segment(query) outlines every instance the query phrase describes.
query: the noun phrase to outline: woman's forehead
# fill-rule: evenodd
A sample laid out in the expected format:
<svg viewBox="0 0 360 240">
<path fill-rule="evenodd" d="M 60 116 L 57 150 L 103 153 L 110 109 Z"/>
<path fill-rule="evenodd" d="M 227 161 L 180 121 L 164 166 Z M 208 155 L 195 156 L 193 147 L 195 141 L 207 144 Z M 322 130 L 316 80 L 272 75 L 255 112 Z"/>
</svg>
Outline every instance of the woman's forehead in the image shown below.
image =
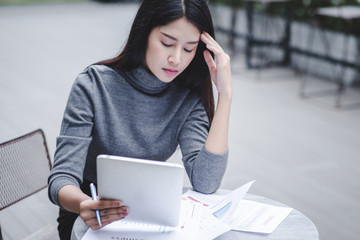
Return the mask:
<svg viewBox="0 0 360 240">
<path fill-rule="evenodd" d="M 189 21 L 184 17 L 183 17 L 167 24 L 156 29 L 162 34 L 170 36 L 174 38 L 179 41 L 189 42 L 198 41 L 200 37 L 200 31 L 194 24 Z"/>
</svg>

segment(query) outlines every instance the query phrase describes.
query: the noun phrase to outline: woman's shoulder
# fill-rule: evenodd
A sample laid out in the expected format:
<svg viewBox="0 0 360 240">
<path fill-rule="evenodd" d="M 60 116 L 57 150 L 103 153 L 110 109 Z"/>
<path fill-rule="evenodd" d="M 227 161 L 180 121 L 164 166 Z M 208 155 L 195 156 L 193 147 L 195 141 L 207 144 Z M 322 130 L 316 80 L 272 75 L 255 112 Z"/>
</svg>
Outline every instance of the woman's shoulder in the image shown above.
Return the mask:
<svg viewBox="0 0 360 240">
<path fill-rule="evenodd" d="M 120 77 L 118 73 L 113 69 L 105 65 L 91 65 L 87 67 L 83 70 L 83 71 L 79 73 L 76 79 L 75 83 L 81 83 L 88 84 L 96 82 L 104 82 L 113 81 L 113 79 L 116 79 Z"/>
<path fill-rule="evenodd" d="M 96 77 L 106 75 L 112 75 L 116 73 L 113 69 L 105 65 L 91 65 L 87 67 L 78 75 L 88 75 L 91 77 Z"/>
<path fill-rule="evenodd" d="M 107 66 L 103 65 L 91 65 L 87 67 L 84 70 L 78 74 L 73 84 L 72 89 L 74 90 L 79 89 L 79 90 L 83 89 L 83 91 L 91 91 L 95 88 L 101 87 L 102 86 L 107 85 L 113 82 L 117 82 L 118 77 L 120 76 L 114 70 Z"/>
</svg>

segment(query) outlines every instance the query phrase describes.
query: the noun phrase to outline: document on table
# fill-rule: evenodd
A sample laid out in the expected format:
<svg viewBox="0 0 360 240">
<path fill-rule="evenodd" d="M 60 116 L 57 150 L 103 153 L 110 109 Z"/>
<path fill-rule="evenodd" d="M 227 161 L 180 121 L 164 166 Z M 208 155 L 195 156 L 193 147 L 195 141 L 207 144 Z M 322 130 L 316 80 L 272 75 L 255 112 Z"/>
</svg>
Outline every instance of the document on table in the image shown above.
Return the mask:
<svg viewBox="0 0 360 240">
<path fill-rule="evenodd" d="M 232 213 L 225 219 L 225 223 L 232 227 L 232 231 L 233 230 L 262 233 L 268 234 L 274 231 L 283 220 L 289 215 L 292 210 L 291 208 L 283 207 L 279 207 L 248 200 L 242 199 Z"/>
<path fill-rule="evenodd" d="M 231 227 L 223 222 L 219 219 L 214 216 L 208 209 L 208 208 L 196 202 L 183 198 L 182 201 L 182 217 L 179 234 L 181 240 L 185 239 L 190 240 L 207 239 L 211 240 L 224 233 L 231 230 Z"/>
<path fill-rule="evenodd" d="M 183 196 L 206 207 L 208 207 L 211 213 L 218 218 L 224 223 L 231 227 L 232 231 L 233 230 L 262 233 L 268 234 L 274 231 L 278 226 L 290 213 L 293 209 L 286 207 L 279 207 L 243 199 L 243 198 L 251 186 L 255 182 L 252 181 L 225 195 L 215 195 L 217 194 L 207 195 L 202 194 L 189 190 Z"/>
<path fill-rule="evenodd" d="M 233 191 L 228 194 L 224 195 L 211 194 L 209 195 L 203 194 L 190 190 L 183 194 L 184 197 L 199 203 L 201 203 L 205 206 L 209 206 L 210 211 L 217 217 L 222 220 L 226 219 L 233 211 L 246 194 L 252 185 L 256 181 L 252 181 L 247 183 Z"/>
</svg>

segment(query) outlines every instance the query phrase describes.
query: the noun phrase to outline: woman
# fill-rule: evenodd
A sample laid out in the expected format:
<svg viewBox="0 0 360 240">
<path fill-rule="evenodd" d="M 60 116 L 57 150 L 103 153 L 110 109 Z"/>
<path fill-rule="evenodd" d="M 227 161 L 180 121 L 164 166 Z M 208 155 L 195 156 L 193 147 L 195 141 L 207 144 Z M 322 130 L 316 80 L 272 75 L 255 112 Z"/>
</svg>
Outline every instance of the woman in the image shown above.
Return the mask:
<svg viewBox="0 0 360 240">
<path fill-rule="evenodd" d="M 95 209 L 99 209 L 103 226 L 127 216 L 129 209 L 119 201 L 101 200 L 96 202 L 90 198 L 89 183 L 96 182 L 96 157 L 100 154 L 118 155 L 155 160 L 166 161 L 174 152 L 179 144 L 182 153 L 184 165 L 194 190 L 205 193 L 217 191 L 226 168 L 228 153 L 228 127 L 232 94 L 230 60 L 215 40 L 211 16 L 205 0 L 144 0 L 139 9 L 132 26 L 126 46 L 118 57 L 92 65 L 79 74 L 72 88 L 66 108 L 54 158 L 54 165 L 49 177 L 49 196 L 52 202 L 60 206 L 59 225 L 58 229 L 61 239 L 69 239 L 73 223 L 79 214 L 86 224 L 93 229 L 100 229 L 95 216 Z M 218 91 L 218 101 L 215 113 L 211 78 Z M 215 64 L 212 54 L 217 59 Z"/>
</svg>

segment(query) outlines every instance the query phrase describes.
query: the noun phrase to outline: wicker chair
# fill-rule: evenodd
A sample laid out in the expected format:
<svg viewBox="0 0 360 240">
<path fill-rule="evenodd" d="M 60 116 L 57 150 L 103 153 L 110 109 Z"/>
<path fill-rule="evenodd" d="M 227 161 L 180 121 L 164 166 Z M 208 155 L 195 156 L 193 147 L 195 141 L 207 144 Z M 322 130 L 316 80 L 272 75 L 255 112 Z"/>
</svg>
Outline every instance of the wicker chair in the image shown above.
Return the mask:
<svg viewBox="0 0 360 240">
<path fill-rule="evenodd" d="M 51 163 L 44 132 L 40 129 L 37 130 L 7 142 L 0 144 L 0 196 L 0 211 L 34 194 L 47 187 L 47 180 L 51 167 Z M 51 230 L 52 231 L 51 235 L 56 234 L 56 228 Z M 0 239 L 2 239 L 1 228 L 0 229 Z"/>
</svg>

